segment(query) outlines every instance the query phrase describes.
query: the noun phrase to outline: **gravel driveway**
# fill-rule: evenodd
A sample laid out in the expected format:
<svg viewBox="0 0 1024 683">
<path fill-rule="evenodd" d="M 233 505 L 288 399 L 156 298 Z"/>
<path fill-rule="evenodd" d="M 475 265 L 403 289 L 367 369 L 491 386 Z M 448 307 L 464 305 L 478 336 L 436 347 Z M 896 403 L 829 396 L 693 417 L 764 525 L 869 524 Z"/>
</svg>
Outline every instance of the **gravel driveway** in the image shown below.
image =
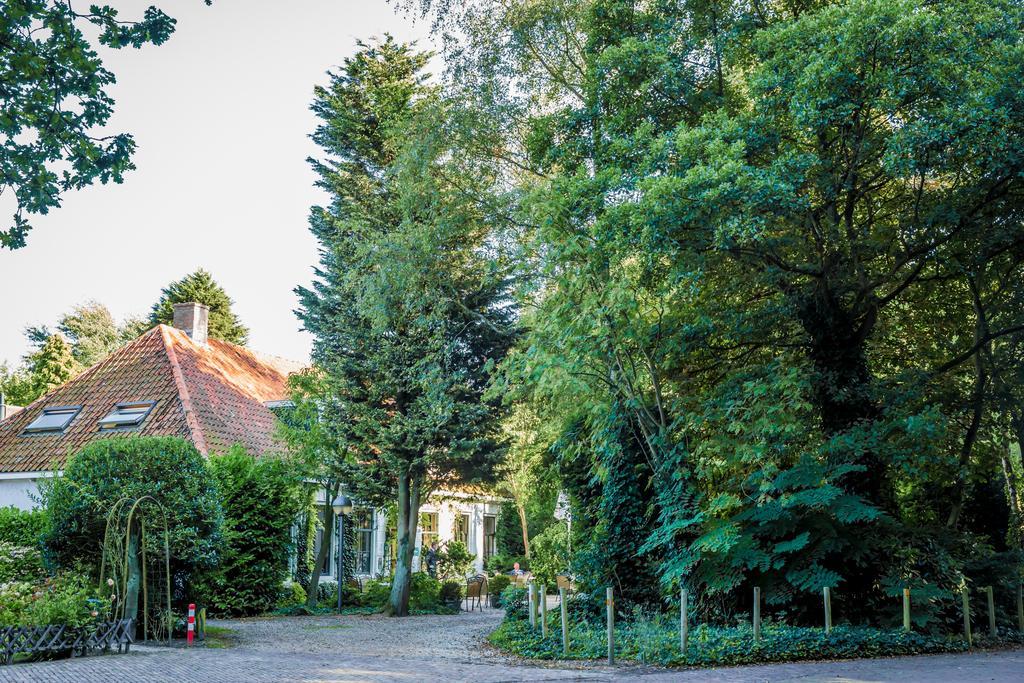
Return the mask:
<svg viewBox="0 0 1024 683">
<path fill-rule="evenodd" d="M 488 648 L 483 639 L 500 622 L 501 612 L 488 610 L 484 613 L 392 619 L 380 616 L 298 617 L 210 621 L 210 625 L 230 629 L 228 649 L 201 647 L 190 649 L 135 646 L 129 655 L 96 656 L 80 659 L 0 667 L 0 683 L 229 683 L 389 681 L 472 681 L 641 680 L 645 682 L 673 681 L 709 683 L 769 682 L 838 683 L 896 681 L 900 683 L 950 683 L 964 681 L 1024 681 L 1024 650 L 847 662 L 809 663 L 703 670 L 669 671 L 631 666 L 609 667 L 598 664 L 543 665 L 518 661 Z"/>
</svg>

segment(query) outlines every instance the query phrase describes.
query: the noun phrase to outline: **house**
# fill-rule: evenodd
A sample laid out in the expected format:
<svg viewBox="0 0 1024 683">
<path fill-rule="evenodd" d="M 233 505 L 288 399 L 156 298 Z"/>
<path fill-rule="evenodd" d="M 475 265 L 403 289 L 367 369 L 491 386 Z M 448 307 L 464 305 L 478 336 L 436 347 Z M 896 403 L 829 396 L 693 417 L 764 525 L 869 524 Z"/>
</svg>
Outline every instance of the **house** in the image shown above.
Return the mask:
<svg viewBox="0 0 1024 683">
<path fill-rule="evenodd" d="M 301 370 L 302 364 L 254 352 L 244 347 L 208 337 L 208 308 L 197 303 L 175 304 L 173 326 L 158 325 L 34 403 L 0 421 L 0 506 L 34 507 L 40 480 L 61 471 L 68 458 L 89 442 L 103 438 L 130 438 L 135 435 L 176 436 L 190 441 L 206 457 L 222 453 L 238 443 L 254 456 L 283 451 L 284 445 L 277 440 L 275 410 L 289 403 L 288 375 Z M 493 551 L 497 508 L 495 499 L 458 492 L 432 497 L 424 506 L 418 541 L 428 548 L 432 540 L 463 539 L 477 556 L 478 570 Z M 361 574 L 376 574 L 387 569 L 391 544 L 385 532 L 387 517 L 382 511 L 357 507 L 348 521 L 358 525 L 356 553 Z M 329 563 L 321 568 L 326 578 L 335 574 L 334 552 Z M 333 550 L 336 533 L 328 536 Z"/>
</svg>

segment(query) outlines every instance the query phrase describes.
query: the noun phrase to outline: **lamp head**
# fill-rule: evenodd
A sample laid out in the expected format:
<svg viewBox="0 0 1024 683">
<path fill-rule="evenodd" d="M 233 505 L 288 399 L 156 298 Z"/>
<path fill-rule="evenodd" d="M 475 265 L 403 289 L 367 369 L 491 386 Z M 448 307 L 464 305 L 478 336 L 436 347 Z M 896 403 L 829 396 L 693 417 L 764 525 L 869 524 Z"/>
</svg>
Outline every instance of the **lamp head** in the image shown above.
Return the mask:
<svg viewBox="0 0 1024 683">
<path fill-rule="evenodd" d="M 332 507 L 336 515 L 349 514 L 353 508 L 352 501 L 345 494 L 339 494 L 332 503 Z"/>
</svg>

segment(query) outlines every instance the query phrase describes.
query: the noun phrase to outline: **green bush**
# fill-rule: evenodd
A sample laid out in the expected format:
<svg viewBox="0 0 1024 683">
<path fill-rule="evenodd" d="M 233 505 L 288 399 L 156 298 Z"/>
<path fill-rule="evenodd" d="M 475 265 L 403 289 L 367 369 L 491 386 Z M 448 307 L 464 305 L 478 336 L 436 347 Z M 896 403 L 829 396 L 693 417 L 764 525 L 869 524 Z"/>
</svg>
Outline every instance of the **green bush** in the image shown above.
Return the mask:
<svg viewBox="0 0 1024 683">
<path fill-rule="evenodd" d="M 293 581 L 282 585 L 278 602 L 277 603 L 277 609 L 282 610 L 286 610 L 305 605 L 307 598 L 307 593 L 299 583 Z"/>
<path fill-rule="evenodd" d="M 0 507 L 0 542 L 5 542 L 17 546 L 36 548 L 40 547 L 48 519 L 45 509 L 38 509 L 27 511 L 10 506 L 8 507 Z"/>
<path fill-rule="evenodd" d="M 90 443 L 68 461 L 63 475 L 44 482 L 40 489 L 50 520 L 44 535 L 45 554 L 49 563 L 66 569 L 80 562 L 98 569 L 108 510 L 119 500 L 151 496 L 162 504 L 168 520 L 172 581 L 179 605 L 192 599 L 191 583 L 199 574 L 217 566 L 223 517 L 216 486 L 203 458 L 191 443 L 178 438 L 133 436 L 129 438 L 111 438 Z M 152 533 L 147 536 L 154 554 L 162 552 L 162 534 Z"/>
<path fill-rule="evenodd" d="M 435 610 L 440 603 L 440 594 L 441 582 L 424 572 L 415 572 L 411 577 L 409 606 L 410 610 Z"/>
<path fill-rule="evenodd" d="M 461 600 L 463 591 L 462 584 L 455 581 L 446 581 L 441 584 L 439 595 L 439 603 L 447 605 Z"/>
<path fill-rule="evenodd" d="M 674 666 L 719 666 L 789 661 L 891 656 L 964 651 L 967 645 L 961 639 L 867 628 L 836 627 L 827 636 L 821 628 L 793 627 L 769 624 L 763 628 L 761 641 L 754 642 L 751 627 L 717 628 L 702 625 L 692 630 L 687 655 L 680 652 L 678 623 L 670 619 L 655 618 L 635 620 L 616 625 L 616 655 L 619 659 Z M 544 638 L 523 619 L 506 619 L 490 637 L 492 644 L 521 656 L 542 659 L 563 658 L 560 632 L 554 621 L 558 616 L 551 613 L 552 622 L 548 637 Z M 601 623 L 572 625 L 571 659 L 600 659 L 607 655 L 606 627 Z"/>
<path fill-rule="evenodd" d="M 511 579 L 508 575 L 500 574 L 489 579 L 488 589 L 491 594 L 501 594 L 511 583 Z"/>
<path fill-rule="evenodd" d="M 45 573 L 40 551 L 33 547 L 18 546 L 5 541 L 0 541 L 0 584 L 11 582 L 36 582 L 42 579 Z"/>
<path fill-rule="evenodd" d="M 510 585 L 502 591 L 500 598 L 500 603 L 504 607 L 506 620 L 516 621 L 528 619 L 528 589 L 514 585 Z"/>
<path fill-rule="evenodd" d="M 362 594 L 360 597 L 360 603 L 365 606 L 377 608 L 383 610 L 388 603 L 390 596 L 391 586 L 389 582 L 380 580 L 371 580 L 366 583 Z"/>
<path fill-rule="evenodd" d="M 88 574 L 80 571 L 66 571 L 37 585 L 27 582 L 16 582 L 0 585 L 0 626 L 30 626 L 65 625 L 80 627 L 109 618 L 110 602 L 100 597 Z"/>
<path fill-rule="evenodd" d="M 224 455 L 210 458 L 209 468 L 220 494 L 220 501 L 224 516 L 222 545 L 219 550 L 220 561 L 218 567 L 204 576 L 195 591 L 195 597 L 203 602 L 214 615 L 249 616 L 272 610 L 278 603 L 282 583 L 288 576 L 288 561 L 292 546 L 291 530 L 304 502 L 301 481 L 285 461 L 272 457 L 254 458 L 237 446 Z"/>
<path fill-rule="evenodd" d="M 438 575 L 443 580 L 464 579 L 468 574 L 476 557 L 469 552 L 465 544 L 460 541 L 449 541 L 438 555 Z"/>
<path fill-rule="evenodd" d="M 569 559 L 567 526 L 561 522 L 551 525 L 531 540 L 531 561 L 530 568 L 536 582 L 550 585 L 555 583 L 557 575 L 565 573 L 568 568 Z"/>
</svg>

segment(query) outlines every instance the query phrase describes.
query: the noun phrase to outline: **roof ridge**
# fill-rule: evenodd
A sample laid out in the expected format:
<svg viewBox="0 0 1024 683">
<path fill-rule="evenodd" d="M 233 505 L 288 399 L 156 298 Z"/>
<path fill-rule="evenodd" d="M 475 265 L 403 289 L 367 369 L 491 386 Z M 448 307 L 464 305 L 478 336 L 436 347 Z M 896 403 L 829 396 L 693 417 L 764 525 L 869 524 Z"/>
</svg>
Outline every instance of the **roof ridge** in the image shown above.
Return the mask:
<svg viewBox="0 0 1024 683">
<path fill-rule="evenodd" d="M 208 448 L 192 403 L 190 393 L 188 389 L 174 348 L 167 335 L 167 326 L 162 324 L 157 326 L 161 333 L 161 338 L 166 354 L 171 366 L 172 376 L 181 401 L 186 422 L 197 450 L 204 456 L 208 456 Z"/>
</svg>

